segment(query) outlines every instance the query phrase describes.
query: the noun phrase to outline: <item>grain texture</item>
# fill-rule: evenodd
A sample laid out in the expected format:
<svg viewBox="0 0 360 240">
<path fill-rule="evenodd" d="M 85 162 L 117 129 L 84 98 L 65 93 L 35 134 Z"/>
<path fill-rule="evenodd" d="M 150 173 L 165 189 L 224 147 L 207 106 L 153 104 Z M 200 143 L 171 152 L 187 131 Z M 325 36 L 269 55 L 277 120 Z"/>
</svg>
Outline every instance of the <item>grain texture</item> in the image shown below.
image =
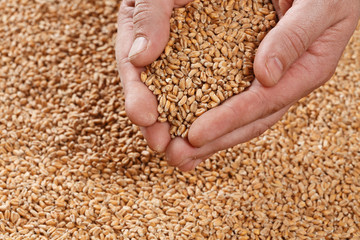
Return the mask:
<svg viewBox="0 0 360 240">
<path fill-rule="evenodd" d="M 359 239 L 360 227 L 360 109 L 360 27 L 350 42 L 331 81 L 297 103 L 275 126 L 260 137 L 249 142 L 217 153 L 200 165 L 195 171 L 183 173 L 167 165 L 164 156 L 150 150 L 137 127 L 131 124 L 124 111 L 124 100 L 113 51 L 118 5 L 117 0 L 81 1 L 32 1 L 8 0 L 0 2 L 0 140 L 0 239 L 75 239 L 235 239 Z M 195 100 L 202 97 L 195 93 Z M 195 101 L 188 97 L 187 102 Z"/>
<path fill-rule="evenodd" d="M 195 0 L 184 7 L 175 9 L 170 20 L 170 39 L 164 51 L 156 61 L 147 67 L 145 72 L 141 73 L 141 79 L 158 99 L 158 121 L 163 122 L 170 122 L 170 134 L 173 138 L 178 136 L 186 138 L 191 124 L 200 116 L 207 111 L 217 106 L 227 99 L 245 90 L 255 78 L 253 71 L 253 64 L 256 51 L 258 46 L 269 30 L 275 26 L 277 21 L 276 14 L 270 0 L 259 0 L 255 1 L 243 0 L 219 0 L 209 1 Z"/>
</svg>

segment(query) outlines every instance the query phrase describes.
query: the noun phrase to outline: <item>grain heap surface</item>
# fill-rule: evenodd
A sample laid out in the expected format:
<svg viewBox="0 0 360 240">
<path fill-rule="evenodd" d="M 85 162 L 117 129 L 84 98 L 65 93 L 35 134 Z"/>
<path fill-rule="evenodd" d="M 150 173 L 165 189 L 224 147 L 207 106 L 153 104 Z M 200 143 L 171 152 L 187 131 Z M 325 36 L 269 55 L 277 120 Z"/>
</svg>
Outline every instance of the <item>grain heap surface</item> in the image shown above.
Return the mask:
<svg viewBox="0 0 360 240">
<path fill-rule="evenodd" d="M 55 1 L 6 0 L 0 2 L 0 146 L 0 239 L 180 239 L 359 239 L 360 235 L 360 59 L 360 27 L 353 37 L 332 80 L 294 106 L 278 124 L 259 138 L 216 154 L 199 166 L 195 172 L 183 173 L 167 165 L 162 155 L 156 154 L 148 148 L 138 128 L 130 123 L 124 112 L 124 100 L 117 73 L 113 47 L 116 30 L 118 0 L 81 1 L 77 0 Z"/>
<path fill-rule="evenodd" d="M 201 115 L 208 110 L 217 106 L 228 98 L 245 90 L 250 85 L 254 78 L 253 69 L 253 63 L 256 50 L 264 36 L 276 23 L 276 13 L 270 0 L 252 1 L 219 0 L 205 1 L 196 0 L 183 8 L 179 8 L 174 11 L 170 23 L 170 39 L 162 55 L 142 73 L 141 79 L 158 99 L 159 122 L 167 122 L 171 124 L 170 133 L 173 138 L 177 136 L 186 137 L 191 124 Z"/>
</svg>

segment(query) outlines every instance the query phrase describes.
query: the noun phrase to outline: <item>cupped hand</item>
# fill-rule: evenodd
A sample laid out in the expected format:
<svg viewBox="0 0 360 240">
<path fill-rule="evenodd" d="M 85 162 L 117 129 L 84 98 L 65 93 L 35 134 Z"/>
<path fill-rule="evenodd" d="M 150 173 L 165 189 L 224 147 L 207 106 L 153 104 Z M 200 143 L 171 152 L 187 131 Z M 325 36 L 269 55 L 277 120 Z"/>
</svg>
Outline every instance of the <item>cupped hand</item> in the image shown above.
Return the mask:
<svg viewBox="0 0 360 240">
<path fill-rule="evenodd" d="M 343 1 L 337 0 L 274 0 L 273 3 L 280 19 L 276 27 L 270 31 L 260 45 L 255 58 L 254 69 L 256 79 L 248 90 L 229 99 L 219 106 L 205 113 L 193 123 L 189 131 L 188 142 L 177 138 L 169 144 L 166 151 L 170 164 L 181 167 L 180 169 L 187 170 L 191 169 L 215 152 L 250 140 L 260 135 L 273 125 L 286 113 L 290 106 L 323 84 L 330 79 L 347 44 L 357 25 L 360 14 L 360 0 Z"/>
<path fill-rule="evenodd" d="M 156 122 L 158 115 L 156 98 L 148 88 L 140 81 L 140 73 L 144 70 L 144 66 L 150 64 L 158 58 L 163 51 L 169 39 L 171 13 L 174 7 L 178 7 L 183 6 L 192 0 L 123 0 L 120 7 L 118 18 L 118 31 L 115 50 L 118 68 L 125 95 L 125 109 L 130 120 L 135 124 L 141 127 L 143 134 L 151 148 L 159 152 L 164 152 L 170 141 L 169 124 Z"/>
<path fill-rule="evenodd" d="M 270 31 L 260 45 L 255 59 L 254 68 L 256 79 L 248 90 L 229 99 L 219 106 L 207 112 L 197 119 L 190 128 L 188 140 L 180 138 L 170 139 L 168 123 L 157 123 L 157 102 L 155 97 L 140 80 L 140 73 L 144 66 L 154 61 L 162 52 L 168 40 L 170 13 L 174 6 L 185 4 L 190 1 L 175 1 L 168 0 L 138 1 L 124 0 L 120 9 L 118 34 L 116 51 L 120 75 L 124 88 L 126 101 L 125 105 L 128 116 L 136 124 L 142 127 L 142 131 L 150 147 L 159 152 L 165 151 L 169 163 L 185 171 L 190 170 L 217 151 L 248 141 L 260 135 L 278 121 L 289 108 L 293 104 L 329 80 L 334 72 L 338 62 L 347 43 L 354 31 L 360 16 L 360 0 L 339 1 L 315 0 L 274 0 L 273 3 L 279 16 L 280 20 L 276 27 Z"/>
</svg>

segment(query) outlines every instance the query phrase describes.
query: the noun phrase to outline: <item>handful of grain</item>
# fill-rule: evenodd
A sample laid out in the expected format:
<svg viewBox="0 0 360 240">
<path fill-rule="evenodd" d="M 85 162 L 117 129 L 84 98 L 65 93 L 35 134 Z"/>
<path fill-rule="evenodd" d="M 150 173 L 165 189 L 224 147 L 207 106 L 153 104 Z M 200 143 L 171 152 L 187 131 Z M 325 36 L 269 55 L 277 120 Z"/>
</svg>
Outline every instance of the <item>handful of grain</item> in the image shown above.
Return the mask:
<svg viewBox="0 0 360 240">
<path fill-rule="evenodd" d="M 248 87 L 254 79 L 253 65 L 256 49 L 269 30 L 275 26 L 277 17 L 270 0 L 197 0 L 181 8 L 175 9 L 170 20 L 170 39 L 164 51 L 157 61 L 146 67 L 146 71 L 141 74 L 141 79 L 157 97 L 158 101 L 159 122 L 167 122 L 171 123 L 170 133 L 173 138 L 177 136 L 187 137 L 188 130 L 193 122 L 206 111 L 215 107 L 230 97 L 243 91 Z"/>
</svg>

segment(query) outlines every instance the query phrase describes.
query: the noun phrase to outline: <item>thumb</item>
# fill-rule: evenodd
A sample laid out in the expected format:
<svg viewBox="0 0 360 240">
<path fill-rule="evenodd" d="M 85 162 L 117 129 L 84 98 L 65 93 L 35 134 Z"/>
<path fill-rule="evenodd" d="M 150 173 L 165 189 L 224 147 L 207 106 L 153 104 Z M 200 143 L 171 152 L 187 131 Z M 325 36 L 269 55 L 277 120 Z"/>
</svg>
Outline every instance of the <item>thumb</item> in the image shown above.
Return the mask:
<svg viewBox="0 0 360 240">
<path fill-rule="evenodd" d="M 174 4 L 174 0 L 135 0 L 135 7 L 133 17 L 135 39 L 133 43 L 128 56 L 132 64 L 136 66 L 145 66 L 155 61 L 164 49 L 169 39 L 170 26 L 169 22 Z"/>
<path fill-rule="evenodd" d="M 268 87 L 274 86 L 281 78 L 286 71 L 296 60 L 302 56 L 305 51 L 309 48 L 312 43 L 324 33 L 327 28 L 329 28 L 336 19 L 331 18 L 337 14 L 332 14 L 336 6 L 330 6 L 330 4 L 325 1 L 316 1 L 304 0 L 302 1 L 294 1 L 293 5 L 285 14 L 274 28 L 269 32 L 260 45 L 256 54 L 254 65 L 254 72 L 256 77 L 261 84 Z"/>
</svg>

